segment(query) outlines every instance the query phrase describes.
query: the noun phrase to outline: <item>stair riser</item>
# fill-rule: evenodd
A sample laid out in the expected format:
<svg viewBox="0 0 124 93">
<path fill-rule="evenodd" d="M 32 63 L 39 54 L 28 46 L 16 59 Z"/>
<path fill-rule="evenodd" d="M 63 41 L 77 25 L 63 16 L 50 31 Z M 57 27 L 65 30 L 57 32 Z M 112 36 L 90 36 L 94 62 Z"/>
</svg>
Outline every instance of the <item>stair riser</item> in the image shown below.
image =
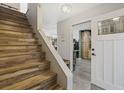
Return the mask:
<svg viewBox="0 0 124 93">
<path fill-rule="evenodd" d="M 14 45 L 16 46 L 0 46 L 0 51 L 5 51 L 14 50 L 12 51 L 17 50 L 27 50 L 28 52 L 28 50 L 40 48 L 40 46 L 20 46 Z"/>
<path fill-rule="evenodd" d="M 54 76 L 52 77 L 51 78 L 44 81 L 40 84 L 40 88 L 38 89 L 43 90 L 47 90 L 49 87 L 57 82 L 56 79 L 57 81 L 56 76 Z"/>
<path fill-rule="evenodd" d="M 0 44 L 1 46 L 14 45 L 22 45 L 20 46 L 24 45 L 22 46 L 29 45 L 38 45 L 39 42 L 38 41 L 30 42 L 26 42 L 14 41 L 5 40 L 1 41 L 0 39 Z"/>
<path fill-rule="evenodd" d="M 2 88 L 6 86 L 11 85 L 18 82 L 22 81 L 29 78 L 39 74 L 43 73 L 44 71 L 49 69 L 49 66 L 44 67 L 41 71 L 35 71 L 28 73 L 24 73 L 26 74 L 19 75 L 15 77 L 7 79 L 8 80 L 0 81 L 0 88 Z"/>
<path fill-rule="evenodd" d="M 9 48 L 11 49 L 2 49 L 4 50 L 1 49 L 0 52 L 1 55 L 0 56 L 2 56 L 2 54 L 5 55 L 3 54 L 7 55 L 11 54 L 14 53 L 12 54 L 19 53 L 26 53 L 24 54 L 28 53 L 27 54 L 30 52 L 40 52 L 41 54 L 45 53 L 41 50 L 43 49 L 37 48 L 23 49 L 23 48 L 19 50 L 17 49 L 13 49 Z M 1 48 L 2 48 L 1 46 L 0 49 Z M 20 48 L 21 48 L 21 47 L 20 46 Z"/>
<path fill-rule="evenodd" d="M 12 10 L 8 9 L 9 8 L 0 7 L 0 11 L 2 12 L 2 11 L 7 13 L 17 15 L 15 16 L 25 17 L 23 18 L 27 17 L 22 13 Z"/>
<path fill-rule="evenodd" d="M 10 37 L 6 37 L 2 36 L 1 38 L 0 36 L 0 41 L 12 41 L 25 42 L 36 42 L 37 40 L 35 38 L 29 39 L 18 38 Z"/>
<path fill-rule="evenodd" d="M 45 90 L 50 89 L 48 88 L 57 83 L 57 76 L 56 76 L 54 77 L 49 80 L 44 84 L 41 85 L 41 90 Z"/>
<path fill-rule="evenodd" d="M 26 26 L 21 24 L 20 26 L 18 23 L 18 26 L 16 22 L 16 24 L 13 24 L 9 22 L 1 22 L 1 21 L 0 19 L 0 24 L 4 25 L 17 27 L 22 28 L 32 28 L 30 26 Z"/>
<path fill-rule="evenodd" d="M 20 81 L 34 76 L 40 73 L 35 72 L 32 74 L 26 74 L 24 78 L 23 74 L 21 77 L 11 78 L 7 80 L 3 81 L 0 82 L 0 89 L 1 89 L 6 86 L 12 85 L 14 83 L 18 82 L 20 78 Z"/>
<path fill-rule="evenodd" d="M 16 20 L 14 20 L 10 18 L 6 18 L 5 16 L 1 16 L 0 19 L 1 20 L 9 21 L 12 22 L 23 25 L 28 26 L 30 26 L 29 23 L 26 22 L 26 23 L 22 21 Z"/>
<path fill-rule="evenodd" d="M 53 84 L 53 85 L 48 88 L 48 90 L 52 90 L 57 89 L 55 88 L 59 85 L 56 83 Z"/>
<path fill-rule="evenodd" d="M 1 63 L 0 65 L 0 68 L 5 68 L 18 65 L 22 64 L 27 62 L 27 60 L 23 61 L 19 61 L 10 63 L 12 62 L 5 63 Z M 28 60 L 34 60 L 34 62 L 40 62 L 42 60 L 38 57 L 34 57 L 36 58 L 31 58 Z"/>
<path fill-rule="evenodd" d="M 13 14 L 10 12 L 8 12 L 4 10 L 0 10 L 1 14 L 2 14 L 13 17 L 14 18 L 22 19 L 23 20 L 27 20 L 26 16 L 21 16 L 14 14 Z"/>
<path fill-rule="evenodd" d="M 18 35 L 10 34 L 4 34 L 0 32 L 0 37 L 4 36 L 2 37 L 15 38 L 20 39 L 21 38 L 26 39 L 30 39 L 34 38 L 34 35 L 30 34 L 25 35 L 27 34 L 22 35 Z"/>
<path fill-rule="evenodd" d="M 30 28 L 24 28 L 11 26 L 2 24 L 0 24 L 0 29 L 3 30 L 11 30 L 19 32 L 25 32 L 30 33 L 28 32 L 32 33 L 32 29 Z"/>
<path fill-rule="evenodd" d="M 35 61 L 33 65 L 32 62 L 29 62 L 29 64 L 25 63 L 26 65 L 21 64 L 18 66 L 19 65 L 15 65 L 15 67 L 10 67 L 1 69 L 0 71 L 0 75 L 8 74 L 9 73 L 13 73 L 17 71 L 23 70 L 31 68 L 36 68 L 36 67 L 40 69 L 41 70 L 47 67 L 49 64 L 48 64 L 44 62 L 46 64 L 41 63 L 35 64 Z"/>
<path fill-rule="evenodd" d="M 39 89 L 43 89 L 44 86 L 45 88 L 45 85 L 48 86 L 46 85 L 51 83 L 47 83 L 52 81 L 52 84 L 54 82 L 55 84 L 56 80 L 55 79 L 56 79 L 56 75 L 55 75 L 51 77 L 50 78 L 43 81 L 38 84 L 39 85 L 41 86 L 41 88 L 39 87 Z M 30 88 L 24 88 L 27 90 L 32 89 Z M 54 81 L 52 80 L 54 79 Z M 35 84 L 35 86 L 36 86 L 36 85 Z"/>
<path fill-rule="evenodd" d="M 15 50 L 17 49 L 13 50 L 0 50 L 0 53 L 11 53 L 22 52 L 20 53 L 25 52 L 42 52 L 42 49 L 38 48 L 33 48 L 29 49 L 25 49 Z"/>
<path fill-rule="evenodd" d="M 6 31 L 2 30 L 4 31 L 0 31 L 0 37 L 4 37 L 13 38 L 21 38 L 28 39 L 29 38 L 30 39 L 34 38 L 34 34 L 28 33 L 23 33 L 10 31 Z"/>
<path fill-rule="evenodd" d="M 11 15 L 4 12 L 3 11 L 0 15 L 0 17 L 4 19 L 5 17 L 13 20 L 17 20 L 25 23 L 28 23 L 28 20 L 20 17 Z"/>
<path fill-rule="evenodd" d="M 13 65 L 21 64 L 27 61 L 28 60 L 33 59 L 37 59 L 41 60 L 45 59 L 45 56 L 43 55 L 36 54 L 38 55 L 27 55 L 21 56 L 17 57 L 19 56 L 14 57 L 2 58 L 0 58 L 0 65 L 1 69 L 3 67 L 15 66 Z"/>
<path fill-rule="evenodd" d="M 42 52 L 36 50 L 36 51 L 23 52 L 10 52 L 6 53 L 4 52 L 0 52 L 0 58 L 5 57 L 17 56 L 26 55 L 37 54 L 41 54 Z"/>
<path fill-rule="evenodd" d="M 31 40 L 21 39 L 23 40 L 17 39 L 15 40 L 10 38 L 9 40 L 9 38 L 5 39 L 4 38 L 0 38 L 0 45 L 38 45 L 40 43 L 36 40 Z"/>
<path fill-rule="evenodd" d="M 0 43 L 1 46 L 10 45 L 19 45 L 17 46 L 22 45 L 35 45 L 39 43 L 35 42 L 31 43 L 25 42 L 19 42 L 21 43 L 17 42 L 9 42 L 5 41 L 7 42 L 2 43 L 4 42 L 0 42 L 1 44 Z"/>
<path fill-rule="evenodd" d="M 25 25 L 13 22 L 4 20 L 0 20 L 0 24 L 10 25 L 19 27 L 23 27 L 28 28 L 29 27 L 30 29 L 30 26 L 29 25 Z"/>
<path fill-rule="evenodd" d="M 25 90 L 23 89 L 28 89 L 39 84 L 42 84 L 42 82 L 47 81 L 56 76 L 56 74 L 54 73 L 43 73 L 41 76 L 41 74 L 33 77 L 29 79 L 25 80 L 21 82 L 19 82 L 11 86 L 5 87 L 1 89 L 16 89 L 17 90 L 21 89 Z"/>
<path fill-rule="evenodd" d="M 23 26 L 25 24 L 27 27 L 28 23 L 28 22 L 24 20 L 21 20 L 20 18 L 20 20 L 6 16 L 7 15 L 0 15 L 0 19 L 3 19 L 4 20 L 13 22 L 22 24 Z"/>
<path fill-rule="evenodd" d="M 35 90 L 48 89 L 48 87 L 55 84 L 56 82 L 56 75 L 55 77 L 50 79 L 45 82 L 42 82 L 42 84 L 39 84 L 33 87 L 29 88 L 31 90 Z"/>
</svg>

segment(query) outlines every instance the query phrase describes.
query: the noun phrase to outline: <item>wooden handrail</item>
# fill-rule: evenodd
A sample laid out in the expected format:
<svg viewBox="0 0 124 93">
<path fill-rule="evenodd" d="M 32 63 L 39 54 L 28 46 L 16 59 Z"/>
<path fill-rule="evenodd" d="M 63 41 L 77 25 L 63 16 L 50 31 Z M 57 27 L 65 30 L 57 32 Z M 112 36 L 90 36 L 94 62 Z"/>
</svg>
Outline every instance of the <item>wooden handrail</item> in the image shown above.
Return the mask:
<svg viewBox="0 0 124 93">
<path fill-rule="evenodd" d="M 0 4 L 3 6 L 7 6 L 5 7 L 11 8 L 15 10 L 19 10 L 16 8 L 3 3 Z"/>
</svg>

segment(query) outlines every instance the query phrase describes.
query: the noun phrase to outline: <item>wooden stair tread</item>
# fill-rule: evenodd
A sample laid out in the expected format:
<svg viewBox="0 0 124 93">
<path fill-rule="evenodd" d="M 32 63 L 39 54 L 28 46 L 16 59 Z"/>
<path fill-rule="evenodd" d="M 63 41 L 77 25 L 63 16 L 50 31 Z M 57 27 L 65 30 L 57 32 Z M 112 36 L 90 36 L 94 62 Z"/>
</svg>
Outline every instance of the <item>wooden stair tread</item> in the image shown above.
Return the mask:
<svg viewBox="0 0 124 93">
<path fill-rule="evenodd" d="M 14 45 L 21 46 L 31 46 L 36 45 L 40 46 L 42 44 L 38 44 L 37 40 L 36 42 L 23 42 L 11 41 L 6 41 L 4 42 L 0 41 L 0 46 L 9 46 L 7 45 L 12 46 L 16 46 Z"/>
<path fill-rule="evenodd" d="M 11 73 L 10 73 L 3 75 L 0 76 L 0 81 L 3 81 L 8 79 L 11 78 L 24 74 L 35 71 L 38 71 L 40 69 L 38 68 L 30 68 L 28 69 L 21 70 Z"/>
<path fill-rule="evenodd" d="M 19 58 L 17 55 L 17 58 L 13 57 L 18 60 L 16 61 L 11 60 L 13 59 L 7 60 L 5 61 L 4 59 L 4 61 L 0 63 L 0 68 L 5 68 L 18 65 L 28 62 L 47 62 L 43 60 L 46 60 L 42 58 L 42 59 L 37 56 L 32 56 L 32 57 L 28 55 L 26 55 L 27 58 L 26 59 L 22 57 L 26 56 L 24 54 L 23 56 L 19 56 Z M 22 58 L 23 58 L 23 59 L 22 60 Z"/>
<path fill-rule="evenodd" d="M 7 29 L 9 30 L 6 30 L 2 29 L 1 31 L 0 29 L 0 34 L 4 34 L 17 35 L 31 35 L 35 33 L 29 32 L 25 32 L 27 31 L 23 32 L 19 31 L 21 32 L 17 31 Z"/>
<path fill-rule="evenodd" d="M 10 9 L 2 6 L 0 6 L 0 11 L 2 12 L 3 11 L 7 11 L 5 12 L 15 14 L 21 16 L 26 17 L 26 15 L 24 13 Z"/>
<path fill-rule="evenodd" d="M 32 32 L 33 29 L 31 28 L 19 27 L 18 27 L 11 25 L 0 24 L 0 29 L 3 30 L 11 30 L 19 32 Z"/>
<path fill-rule="evenodd" d="M 28 23 L 27 22 L 25 23 L 25 22 L 20 22 L 20 19 L 24 19 L 24 20 L 27 20 L 26 15 L 25 14 L 18 11 L 16 11 L 3 7 L 0 6 L 0 12 L 1 12 L 1 16 L 0 19 L 12 20 L 12 21 L 15 21 L 20 23 L 23 23 L 23 24 L 30 24 Z M 17 17 L 17 19 L 15 20 L 12 19 L 14 17 L 16 18 Z M 5 14 L 10 16 L 10 17 L 5 16 Z M 2 16 L 4 14 L 4 16 Z M 17 20 L 17 19 L 19 19 Z M 12 18 L 11 18 L 12 17 Z"/>
<path fill-rule="evenodd" d="M 0 23 L 3 24 L 15 26 L 19 27 L 23 27 L 27 28 L 30 27 L 28 28 L 32 27 L 30 25 L 26 25 L 17 23 L 10 21 L 0 19 Z"/>
<path fill-rule="evenodd" d="M 64 88 L 58 84 L 58 86 L 55 86 L 57 87 L 53 90 L 64 90 Z"/>
<path fill-rule="evenodd" d="M 30 49 L 34 49 L 38 48 L 38 46 L 42 47 L 40 46 L 42 45 L 21 45 L 19 46 L 15 45 L 11 46 L 13 45 L 8 45 L 6 46 L 0 46 L 0 51 L 7 50 L 17 50 L 28 49 L 26 50 Z"/>
<path fill-rule="evenodd" d="M 6 80 L 12 78 L 14 78 L 18 76 L 23 75 L 27 73 L 30 73 L 36 71 L 40 71 L 41 73 L 41 70 L 46 70 L 44 69 L 49 68 L 50 63 L 46 61 L 46 62 L 30 61 L 25 65 L 28 65 L 28 63 L 34 63 L 32 62 L 36 63 L 34 62 L 39 63 L 41 64 L 36 64 L 32 65 L 34 64 L 30 65 L 30 68 L 23 69 L 19 70 L 21 69 L 15 71 L 11 73 L 9 72 L 10 73 L 7 72 L 6 74 L 0 75 L 0 81 Z M 12 70 L 12 67 L 11 68 Z M 6 69 L 7 69 L 7 68 L 6 67 Z M 10 69 L 10 68 L 9 67 L 9 69 Z M 14 68 L 13 67 L 13 69 L 14 69 Z"/>
<path fill-rule="evenodd" d="M 26 60 L 35 59 L 41 60 L 45 59 L 45 55 L 44 54 L 40 55 L 42 54 L 31 54 L 27 55 L 21 55 L 15 56 L 5 57 L 1 57 L 0 60 L 0 67 L 8 67 L 10 65 L 18 64 L 23 63 L 28 61 Z"/>
<path fill-rule="evenodd" d="M 28 62 L 30 63 L 27 62 L 25 63 L 11 67 L 3 68 L 0 69 L 0 75 L 3 74 L 10 73 L 20 70 L 27 69 L 25 68 L 37 67 L 37 66 L 45 64 L 45 62 L 40 63 L 42 62 Z"/>
<path fill-rule="evenodd" d="M 53 72 L 50 71 L 50 62 L 46 60 L 45 52 L 42 50 L 42 46 L 39 41 L 39 40 L 36 36 L 25 14 L 0 6 L 0 89 L 6 89 L 10 90 L 10 89 L 14 90 L 19 89 L 39 89 L 43 90 L 48 89 L 62 89 L 62 87 L 58 84 L 57 83 L 57 74 Z"/>
<path fill-rule="evenodd" d="M 49 87 L 49 90 L 51 90 L 55 89 L 58 85 L 57 83 Z"/>
<path fill-rule="evenodd" d="M 28 52 L 11 52 L 5 53 L 7 52 L 3 53 L 5 52 L 0 52 L 0 58 L 3 57 L 18 56 L 21 55 L 27 55 L 39 53 L 40 55 L 40 51 L 30 51 Z"/>
<path fill-rule="evenodd" d="M 16 23 L 28 26 L 31 26 L 29 24 L 21 21 L 10 19 L 12 18 L 6 18 L 5 16 L 1 16 L 3 17 L 0 17 L 0 20 L 4 20 Z"/>
<path fill-rule="evenodd" d="M 5 76 L 5 75 L 9 77 L 1 81 L 0 81 L 0 89 L 6 87 L 6 86 L 11 86 L 12 84 L 25 80 L 34 76 L 38 75 L 38 74 L 43 73 L 44 71 L 47 70 L 48 68 L 46 69 L 45 67 L 44 70 L 41 70 L 41 71 L 40 70 L 36 70 L 36 68 L 33 68 L 31 69 L 32 71 L 29 71 L 30 69 L 25 69 L 25 70 L 17 71 L 13 73 L 7 74 L 1 76 Z M 26 73 L 23 73 L 24 71 L 26 71 Z M 12 76 L 12 75 L 15 75 L 15 76 Z M 12 77 L 10 77 L 11 75 Z M 47 67 L 47 66 L 44 66 Z M 35 70 L 33 71 L 33 70 Z"/>
<path fill-rule="evenodd" d="M 37 39 L 33 38 L 25 39 L 27 38 L 18 38 L 10 37 L 6 37 L 2 36 L 1 38 L 0 36 L 0 45 L 40 45 Z"/>
<path fill-rule="evenodd" d="M 20 16 L 15 16 L 5 13 L 7 12 L 3 12 L 0 14 L 0 18 L 1 16 L 4 20 L 5 16 L 7 18 L 9 18 L 13 20 L 17 20 L 23 22 L 28 23 L 28 20 L 26 18 L 18 17 Z"/>
<path fill-rule="evenodd" d="M 31 58 L 36 58 L 40 57 L 40 58 L 44 57 L 44 52 L 43 54 L 39 53 L 41 54 L 37 53 L 32 53 L 34 54 L 24 55 L 19 55 L 7 57 L 4 57 L 0 58 L 0 64 L 6 63 L 7 62 L 8 63 L 12 61 L 14 62 L 19 61 L 26 60 L 27 58 L 27 60 Z"/>
<path fill-rule="evenodd" d="M 26 16 L 22 16 L 14 14 L 15 13 L 8 12 L 4 10 L 0 9 L 0 10 L 2 13 L 3 14 L 9 15 L 10 16 L 14 16 L 15 18 L 19 18 L 25 20 L 27 20 Z"/>
<path fill-rule="evenodd" d="M 15 38 L 19 38 L 30 39 L 34 38 L 34 34 L 32 33 L 26 32 L 22 32 L 9 30 L 0 30 L 0 37 L 5 37 L 12 38 L 10 37 Z"/>
<path fill-rule="evenodd" d="M 64 90 L 64 88 L 58 84 L 56 83 L 54 84 L 47 89 L 51 90 Z"/>
<path fill-rule="evenodd" d="M 41 44 L 36 44 L 38 45 L 34 44 L 36 45 L 0 45 L 0 53 L 6 53 L 19 52 L 31 52 L 29 51 L 36 52 L 37 51 L 42 53 L 41 50 L 42 52 Z"/>
<path fill-rule="evenodd" d="M 20 23 L 23 24 L 27 24 L 25 25 L 29 24 L 27 20 L 23 19 L 13 16 L 6 14 L 0 14 L 0 19 L 11 20 L 14 22 Z"/>
<path fill-rule="evenodd" d="M 6 89 L 11 90 L 9 89 L 16 90 L 23 89 L 27 89 L 41 83 L 55 76 L 56 76 L 56 74 L 52 72 L 48 71 L 44 73 L 30 78 L 20 82 L 13 84 L 13 85 L 2 88 L 2 89 Z"/>
<path fill-rule="evenodd" d="M 33 90 L 45 90 L 49 88 L 51 86 L 57 82 L 57 77 L 53 77 L 55 78 L 51 78 L 51 80 L 44 82 L 41 84 L 39 84 L 28 89 Z"/>
<path fill-rule="evenodd" d="M 3 37 L 0 37 L 1 40 L 8 40 L 21 41 L 25 41 L 29 42 L 36 41 L 36 39 L 34 38 L 21 38 L 9 37 L 1 36 Z"/>
<path fill-rule="evenodd" d="M 0 13 L 1 11 L 0 16 L 3 17 L 1 16 L 8 18 L 19 20 L 21 20 L 28 23 L 28 18 L 27 20 L 26 16 L 22 16 L 14 14 L 15 13 L 8 12 L 4 10 L 3 11 L 0 7 Z"/>
</svg>

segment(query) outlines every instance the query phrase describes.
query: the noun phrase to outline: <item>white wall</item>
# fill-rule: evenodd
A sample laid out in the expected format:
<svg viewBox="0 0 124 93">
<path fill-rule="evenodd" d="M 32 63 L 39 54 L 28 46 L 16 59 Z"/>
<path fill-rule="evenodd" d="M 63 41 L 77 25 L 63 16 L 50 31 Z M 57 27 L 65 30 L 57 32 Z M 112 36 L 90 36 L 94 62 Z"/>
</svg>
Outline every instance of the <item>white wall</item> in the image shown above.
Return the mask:
<svg viewBox="0 0 124 93">
<path fill-rule="evenodd" d="M 47 25 L 43 26 L 43 30 L 47 36 L 55 38 L 57 38 L 57 24 L 53 26 Z"/>
<path fill-rule="evenodd" d="M 58 40 L 58 51 L 62 57 L 66 59 L 70 59 L 72 61 L 73 56 L 72 54 L 73 52 L 72 53 L 73 49 L 73 40 L 72 42 L 73 35 L 72 37 L 73 30 L 72 25 L 83 22 L 83 21 L 87 19 L 91 19 L 93 17 L 104 14 L 108 12 L 116 10 L 124 7 L 124 4 L 102 4 L 100 5 L 95 7 L 84 12 L 74 16 L 68 19 L 58 22 L 57 26 Z M 62 39 L 65 41 L 63 43 L 62 41 L 61 43 Z M 60 38 L 62 37 L 64 38 Z M 72 62 L 71 63 L 72 65 Z"/>
<path fill-rule="evenodd" d="M 88 22 L 85 22 L 71 26 L 73 27 L 73 38 L 75 38 L 78 42 L 79 38 L 79 31 L 84 30 L 90 30 L 91 29 L 91 25 L 90 21 L 86 21 Z"/>
<path fill-rule="evenodd" d="M 28 9 L 30 9 L 30 11 L 28 11 L 27 15 L 25 16 L 27 16 L 29 20 L 28 19 L 29 22 L 32 26 L 33 30 L 35 30 L 36 32 L 37 28 L 37 4 L 28 4 Z"/>
<path fill-rule="evenodd" d="M 25 13 L 27 12 L 28 4 L 29 3 L 20 3 L 20 12 Z"/>
</svg>

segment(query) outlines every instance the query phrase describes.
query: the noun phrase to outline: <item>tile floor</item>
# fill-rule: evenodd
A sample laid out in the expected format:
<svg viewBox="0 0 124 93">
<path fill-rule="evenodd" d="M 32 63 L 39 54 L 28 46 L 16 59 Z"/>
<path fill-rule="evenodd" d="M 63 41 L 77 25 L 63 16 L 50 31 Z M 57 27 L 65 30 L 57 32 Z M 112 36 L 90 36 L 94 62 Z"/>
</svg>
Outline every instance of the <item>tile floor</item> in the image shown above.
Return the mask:
<svg viewBox="0 0 124 93">
<path fill-rule="evenodd" d="M 87 60 L 77 59 L 77 61 L 74 73 L 73 76 L 74 74 L 73 79 L 73 89 L 76 90 L 100 90 L 103 88 L 100 88 L 95 85 L 91 84 L 90 80 L 91 82 L 91 64 L 90 60 Z"/>
</svg>

